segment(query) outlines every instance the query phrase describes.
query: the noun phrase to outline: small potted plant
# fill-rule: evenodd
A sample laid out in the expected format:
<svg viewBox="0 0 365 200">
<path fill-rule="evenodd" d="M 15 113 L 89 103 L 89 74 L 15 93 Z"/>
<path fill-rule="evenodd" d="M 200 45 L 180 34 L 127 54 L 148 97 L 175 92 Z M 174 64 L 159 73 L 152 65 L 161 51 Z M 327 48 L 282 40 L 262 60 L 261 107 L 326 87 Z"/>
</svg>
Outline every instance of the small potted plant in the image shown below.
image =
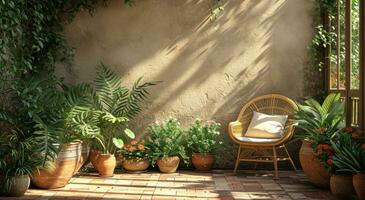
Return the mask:
<svg viewBox="0 0 365 200">
<path fill-rule="evenodd" d="M 328 162 L 333 166 L 333 168 L 337 174 L 350 174 L 350 178 L 352 175 L 352 183 L 357 195 L 360 200 L 365 200 L 365 145 L 363 137 L 357 132 L 348 131 L 348 133 L 336 138 L 331 142 L 334 150 L 334 154 L 332 158 L 330 158 Z M 344 186 L 339 187 L 342 191 L 344 188 L 348 188 L 351 184 L 350 180 L 344 183 L 348 186 Z M 342 180 L 342 185 L 344 182 Z"/>
<path fill-rule="evenodd" d="M 131 144 L 124 145 L 124 146 L 119 152 L 120 158 L 122 161 L 122 165 L 123 167 L 127 172 L 136 173 L 144 172 L 148 168 L 150 163 L 149 160 L 148 147 L 147 149 L 142 141 L 136 141 L 134 140 L 129 143 Z"/>
<path fill-rule="evenodd" d="M 146 138 L 146 146 L 151 150 L 151 158 L 153 165 L 156 161 L 160 171 L 164 173 L 172 173 L 176 172 L 180 162 L 180 156 L 185 162 L 187 159 L 186 152 L 185 148 L 183 144 L 184 131 L 180 127 L 180 125 L 176 119 L 172 118 L 163 123 L 157 123 L 153 124 L 148 127 L 148 135 Z"/>
<path fill-rule="evenodd" d="M 220 124 L 214 122 L 210 122 L 205 124 L 203 124 L 201 120 L 196 120 L 195 122 L 189 130 L 187 137 L 186 142 L 188 149 L 192 154 L 191 160 L 193 165 L 197 170 L 202 171 L 209 171 L 215 163 L 215 156 L 214 154 L 218 147 L 223 146 L 223 142 L 219 139 L 220 131 L 219 133 L 220 128 Z"/>
<path fill-rule="evenodd" d="M 327 147 L 330 143 L 330 139 L 336 132 L 344 127 L 344 105 L 340 98 L 340 94 L 334 94 L 334 93 L 327 96 L 322 104 L 313 99 L 308 99 L 302 104 L 298 104 L 298 110 L 296 114 L 296 119 L 298 123 L 298 127 L 302 130 L 301 134 L 297 136 L 300 140 L 301 138 L 303 142 L 299 155 L 301 165 L 310 182 L 319 187 L 325 188 L 329 188 L 330 184 L 330 175 L 326 169 L 325 163 L 328 159 L 324 158 L 328 155 L 322 155 L 323 147 Z"/>
<path fill-rule="evenodd" d="M 352 183 L 353 181 L 353 172 L 341 169 L 337 164 L 337 161 L 334 165 L 333 160 L 334 155 L 337 158 L 336 154 L 342 154 L 338 150 L 346 151 L 346 149 L 352 146 L 356 143 L 361 145 L 362 139 L 361 134 L 354 128 L 349 127 L 344 129 L 337 132 L 331 139 L 331 146 L 335 147 L 336 151 L 334 151 L 332 147 L 327 147 L 332 151 L 325 159 L 327 159 L 326 164 L 328 169 L 331 174 L 330 185 L 331 192 L 336 196 L 342 199 L 352 198 L 350 197 L 355 194 L 354 188 Z"/>
<path fill-rule="evenodd" d="M 28 190 L 30 183 L 30 178 L 32 175 L 33 171 L 38 169 L 42 162 L 40 157 L 35 154 L 35 145 L 34 138 L 30 137 L 26 137 L 21 131 L 12 130 L 14 131 L 12 133 L 1 138 L 0 151 L 0 192 L 7 196 L 11 196 L 18 197 L 23 195 Z"/>
</svg>

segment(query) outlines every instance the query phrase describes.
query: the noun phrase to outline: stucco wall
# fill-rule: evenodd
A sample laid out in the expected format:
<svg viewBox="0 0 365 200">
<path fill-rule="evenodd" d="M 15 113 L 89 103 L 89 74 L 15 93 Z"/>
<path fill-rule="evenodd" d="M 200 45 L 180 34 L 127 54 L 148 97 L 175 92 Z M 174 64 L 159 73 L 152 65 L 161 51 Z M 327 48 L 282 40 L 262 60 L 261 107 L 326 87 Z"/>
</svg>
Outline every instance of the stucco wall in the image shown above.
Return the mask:
<svg viewBox="0 0 365 200">
<path fill-rule="evenodd" d="M 303 71 L 307 61 L 307 47 L 312 35 L 312 3 L 308 0 L 234 0 L 224 1 L 225 9 L 222 17 L 216 23 L 208 20 L 213 0 L 137 0 L 137 5 L 131 8 L 123 4 L 121 0 L 112 0 L 109 6 L 98 8 L 92 18 L 87 12 L 79 14 L 74 22 L 66 27 L 66 34 L 70 45 L 75 48 L 74 75 L 67 74 L 60 66 L 58 74 L 65 75 L 69 82 L 91 81 L 95 74 L 95 66 L 101 61 L 109 66 L 119 74 L 124 83 L 129 85 L 140 76 L 144 76 L 145 80 L 155 80 L 164 81 L 151 91 L 151 97 L 144 110 L 131 126 L 141 135 L 149 123 L 175 116 L 185 125 L 197 118 L 216 121 L 222 123 L 222 134 L 226 134 L 227 123 L 235 119 L 240 109 L 248 99 L 258 95 L 269 93 L 280 93 L 295 99 L 303 95 Z M 232 155 L 231 150 L 227 150 L 227 163 L 231 163 Z"/>
</svg>

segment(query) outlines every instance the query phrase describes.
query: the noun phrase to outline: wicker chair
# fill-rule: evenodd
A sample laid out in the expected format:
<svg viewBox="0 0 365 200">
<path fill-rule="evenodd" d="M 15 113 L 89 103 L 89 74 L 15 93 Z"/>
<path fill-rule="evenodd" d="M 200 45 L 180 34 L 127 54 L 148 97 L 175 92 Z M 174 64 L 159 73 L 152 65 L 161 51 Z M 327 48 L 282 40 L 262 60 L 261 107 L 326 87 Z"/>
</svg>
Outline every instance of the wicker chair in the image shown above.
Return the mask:
<svg viewBox="0 0 365 200">
<path fill-rule="evenodd" d="M 239 145 L 237 157 L 234 170 L 235 173 L 241 161 L 252 162 L 271 162 L 274 164 L 275 174 L 275 178 L 278 179 L 278 161 L 284 161 L 289 160 L 296 172 L 296 168 L 284 143 L 288 141 L 293 136 L 295 119 L 294 121 L 294 114 L 297 109 L 297 105 L 289 98 L 278 94 L 270 94 L 254 98 L 245 105 L 240 112 L 237 120 L 229 124 L 229 134 L 232 140 Z M 281 138 L 270 139 L 262 138 L 253 138 L 244 136 L 251 121 L 253 114 L 254 111 L 271 115 L 288 115 L 288 119 L 284 129 L 284 133 Z M 242 156 L 243 149 L 250 150 L 248 155 Z M 278 149 L 284 149 L 282 154 L 286 154 L 283 156 L 279 156 L 277 150 Z"/>
</svg>

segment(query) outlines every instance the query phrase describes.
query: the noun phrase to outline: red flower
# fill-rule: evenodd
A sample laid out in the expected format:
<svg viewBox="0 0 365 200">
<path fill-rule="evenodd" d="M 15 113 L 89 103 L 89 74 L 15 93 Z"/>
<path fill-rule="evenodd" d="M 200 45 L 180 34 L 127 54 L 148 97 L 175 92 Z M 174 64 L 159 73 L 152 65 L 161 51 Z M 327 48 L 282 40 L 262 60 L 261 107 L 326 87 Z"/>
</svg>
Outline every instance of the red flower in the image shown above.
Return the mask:
<svg viewBox="0 0 365 200">
<path fill-rule="evenodd" d="M 333 156 L 333 150 L 328 150 L 327 152 L 329 157 Z"/>
<path fill-rule="evenodd" d="M 355 77 L 356 80 L 360 80 L 360 75 L 358 73 Z"/>
<path fill-rule="evenodd" d="M 360 136 L 356 133 L 352 133 L 351 136 L 351 138 L 355 140 L 356 139 Z"/>
<path fill-rule="evenodd" d="M 348 127 L 343 130 L 349 133 L 353 132 L 353 131 L 352 127 Z"/>
<path fill-rule="evenodd" d="M 129 143 L 132 145 L 136 145 L 138 142 L 134 140 L 133 140 Z"/>
<path fill-rule="evenodd" d="M 144 150 L 144 145 L 140 144 L 139 146 L 138 144 L 138 148 L 137 146 L 138 150 Z"/>
<path fill-rule="evenodd" d="M 122 160 L 123 157 L 120 153 L 117 157 L 118 160 Z"/>
<path fill-rule="evenodd" d="M 362 143 L 362 148 L 365 149 L 365 142 L 363 145 Z"/>
<path fill-rule="evenodd" d="M 323 150 L 327 150 L 331 148 L 330 147 L 328 144 L 323 144 L 322 146 Z"/>
<path fill-rule="evenodd" d="M 328 159 L 327 162 L 328 165 L 332 166 L 333 164 L 333 160 L 332 159 Z"/>
<path fill-rule="evenodd" d="M 130 146 L 129 149 L 129 151 L 134 151 L 136 148 L 134 146 Z"/>
</svg>

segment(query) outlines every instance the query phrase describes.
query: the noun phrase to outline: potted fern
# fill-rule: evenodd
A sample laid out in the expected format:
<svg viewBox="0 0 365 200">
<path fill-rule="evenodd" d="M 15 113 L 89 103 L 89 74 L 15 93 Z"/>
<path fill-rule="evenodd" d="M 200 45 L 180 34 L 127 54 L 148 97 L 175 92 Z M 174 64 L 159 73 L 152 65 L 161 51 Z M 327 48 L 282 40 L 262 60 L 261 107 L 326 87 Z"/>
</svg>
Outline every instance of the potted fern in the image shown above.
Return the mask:
<svg viewBox="0 0 365 200">
<path fill-rule="evenodd" d="M 298 127 L 302 130 L 302 134 L 297 137 L 303 140 L 303 143 L 299 155 L 301 164 L 304 172 L 312 183 L 319 187 L 328 188 L 330 184 L 330 175 L 327 171 L 325 166 L 326 158 L 327 156 L 322 157 L 323 148 L 321 147 L 330 145 L 330 139 L 338 130 L 344 127 L 344 105 L 340 98 L 340 94 L 334 94 L 334 93 L 327 96 L 322 104 L 313 99 L 308 99 L 302 104 L 298 105 L 298 110 L 296 114 L 296 118 L 298 123 Z"/>
<path fill-rule="evenodd" d="M 101 176 L 112 176 L 116 165 L 116 160 L 115 155 L 116 151 L 124 146 L 124 141 L 128 138 L 134 139 L 135 135 L 130 129 L 126 128 L 127 122 L 135 117 L 141 110 L 139 103 L 145 100 L 148 94 L 147 89 L 157 83 L 149 82 L 141 83 L 142 78 L 139 78 L 134 84 L 131 90 L 122 85 L 120 78 L 112 71 L 108 69 L 104 64 L 98 65 L 96 77 L 94 83 L 94 89 L 92 94 L 94 103 L 93 112 L 98 119 L 96 128 L 100 131 L 102 138 L 98 147 L 99 153 L 94 161 L 96 168 Z"/>
<path fill-rule="evenodd" d="M 200 171 L 209 171 L 212 167 L 215 161 L 214 153 L 217 149 L 223 145 L 223 142 L 219 139 L 220 131 L 219 133 L 220 128 L 220 124 L 214 122 L 210 122 L 205 124 L 203 124 L 201 120 L 196 120 L 195 122 L 189 130 L 186 141 L 187 146 L 188 150 L 192 153 L 192 158 L 191 156 L 192 163 L 195 168 Z"/>
<path fill-rule="evenodd" d="M 176 172 L 180 162 L 180 157 L 185 161 L 187 160 L 186 151 L 183 143 L 184 131 L 180 127 L 180 125 L 176 118 L 172 118 L 162 123 L 154 123 L 148 127 L 148 134 L 146 138 L 146 146 L 150 149 L 151 153 L 152 164 L 154 164 L 156 161 L 160 171 L 164 173 L 172 173 Z"/>
<path fill-rule="evenodd" d="M 334 150 L 334 155 L 329 161 L 332 167 L 337 174 L 354 174 L 352 178 L 353 187 L 354 187 L 357 195 L 360 200 L 364 200 L 365 198 L 365 146 L 364 139 L 358 133 L 350 132 L 351 133 L 341 135 L 334 139 L 331 143 Z M 348 183 L 347 186 L 338 187 L 339 189 L 348 188 Z"/>
</svg>

